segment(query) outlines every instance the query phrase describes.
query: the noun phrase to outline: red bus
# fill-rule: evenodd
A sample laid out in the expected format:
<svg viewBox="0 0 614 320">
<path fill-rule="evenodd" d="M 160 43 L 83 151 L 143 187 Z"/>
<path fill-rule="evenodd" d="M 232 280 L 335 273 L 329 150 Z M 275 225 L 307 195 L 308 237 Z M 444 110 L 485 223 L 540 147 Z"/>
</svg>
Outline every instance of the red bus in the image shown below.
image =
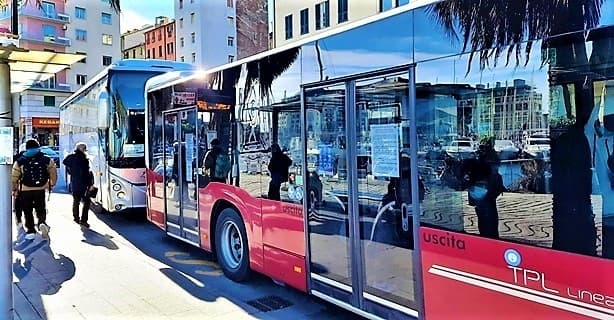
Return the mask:
<svg viewBox="0 0 614 320">
<path fill-rule="evenodd" d="M 225 275 L 235 281 L 246 281 L 253 271 L 373 319 L 547 319 L 614 319 L 614 172 L 611 165 L 614 131 L 614 58 L 610 47 L 614 40 L 614 9 L 611 3 L 591 3 L 579 11 L 572 4 L 529 8 L 538 15 L 525 16 L 526 8 L 515 8 L 510 0 L 467 5 L 453 1 L 417 1 L 295 41 L 291 44 L 202 72 L 172 72 L 152 78 L 146 85 L 147 218 L 171 236 L 214 253 Z M 569 26 L 541 30 L 550 19 L 569 21 Z M 509 38 L 483 30 L 505 31 L 518 36 Z M 513 22 L 527 26 L 527 34 L 515 29 Z M 528 138 L 540 136 L 539 145 Z M 461 43 L 450 40 L 457 33 Z M 285 37 L 293 38 L 291 27 Z"/>
</svg>

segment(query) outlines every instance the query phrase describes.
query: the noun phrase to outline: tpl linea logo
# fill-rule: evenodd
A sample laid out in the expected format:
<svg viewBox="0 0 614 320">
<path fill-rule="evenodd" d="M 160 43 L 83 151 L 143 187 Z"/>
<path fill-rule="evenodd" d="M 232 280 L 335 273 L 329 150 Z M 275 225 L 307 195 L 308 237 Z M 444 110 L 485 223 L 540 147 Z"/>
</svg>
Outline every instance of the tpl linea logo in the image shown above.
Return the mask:
<svg viewBox="0 0 614 320">
<path fill-rule="evenodd" d="M 545 273 L 520 267 L 519 267 L 522 261 L 522 256 L 517 250 L 513 249 L 507 249 L 504 253 L 504 259 L 507 264 L 509 269 L 513 270 L 514 283 L 528 287 L 532 287 L 536 285 L 536 284 L 540 286 L 542 290 L 556 294 L 560 292 L 554 289 L 548 288 L 546 284 L 546 278 Z"/>
</svg>

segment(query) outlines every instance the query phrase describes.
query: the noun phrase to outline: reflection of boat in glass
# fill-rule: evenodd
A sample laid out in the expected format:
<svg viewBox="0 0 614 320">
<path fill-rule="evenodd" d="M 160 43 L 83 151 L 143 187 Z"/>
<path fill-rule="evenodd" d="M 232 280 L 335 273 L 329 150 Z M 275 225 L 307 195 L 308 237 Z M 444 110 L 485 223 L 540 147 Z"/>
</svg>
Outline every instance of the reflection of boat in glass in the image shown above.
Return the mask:
<svg viewBox="0 0 614 320">
<path fill-rule="evenodd" d="M 548 135 L 544 133 L 540 133 L 538 134 L 534 134 L 526 138 L 525 141 L 523 151 L 524 155 L 533 158 L 549 158 L 550 150 L 550 139 Z"/>
<path fill-rule="evenodd" d="M 494 148 L 500 160 L 508 160 L 517 159 L 520 153 L 520 149 L 510 140 L 495 140 Z"/>
<path fill-rule="evenodd" d="M 474 157 L 477 150 L 475 144 L 472 140 L 468 138 L 464 139 L 460 137 L 459 139 L 451 141 L 448 145 L 444 146 L 444 151 L 452 157 L 464 159 Z"/>
</svg>

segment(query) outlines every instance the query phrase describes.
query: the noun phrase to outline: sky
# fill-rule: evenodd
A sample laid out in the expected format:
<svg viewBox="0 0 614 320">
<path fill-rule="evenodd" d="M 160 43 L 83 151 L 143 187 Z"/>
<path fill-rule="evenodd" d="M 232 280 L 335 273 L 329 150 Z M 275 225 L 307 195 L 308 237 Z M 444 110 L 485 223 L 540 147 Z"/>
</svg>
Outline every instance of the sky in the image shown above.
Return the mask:
<svg viewBox="0 0 614 320">
<path fill-rule="evenodd" d="M 131 0 L 129 1 L 122 1 L 121 4 L 122 11 L 120 15 L 120 27 L 122 33 L 128 30 L 139 28 L 146 24 L 154 25 L 156 16 L 166 16 L 173 19 L 174 13 L 173 0 Z"/>
</svg>

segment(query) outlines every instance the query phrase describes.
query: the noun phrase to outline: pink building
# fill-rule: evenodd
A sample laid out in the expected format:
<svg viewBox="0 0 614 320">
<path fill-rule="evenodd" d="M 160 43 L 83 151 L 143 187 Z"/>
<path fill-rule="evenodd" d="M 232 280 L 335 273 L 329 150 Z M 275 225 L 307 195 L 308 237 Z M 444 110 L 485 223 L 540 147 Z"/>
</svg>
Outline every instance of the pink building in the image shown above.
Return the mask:
<svg viewBox="0 0 614 320">
<path fill-rule="evenodd" d="M 57 107 L 64 97 L 70 95 L 71 89 L 67 82 L 65 70 L 46 80 L 36 83 L 29 89 L 19 95 L 21 115 L 20 135 L 23 139 L 27 136 L 36 136 L 42 145 L 57 145 L 57 139 L 59 131 L 59 116 Z M 28 5 L 20 6 L 18 17 L 20 47 L 33 50 L 59 52 L 64 53 L 71 44 L 71 40 L 66 37 L 67 26 L 70 21 L 70 17 L 65 11 L 65 0 L 43 0 L 41 7 L 36 6 L 36 1 L 29 1 Z M 11 9 L 0 12 L 0 26 L 11 28 Z"/>
</svg>

